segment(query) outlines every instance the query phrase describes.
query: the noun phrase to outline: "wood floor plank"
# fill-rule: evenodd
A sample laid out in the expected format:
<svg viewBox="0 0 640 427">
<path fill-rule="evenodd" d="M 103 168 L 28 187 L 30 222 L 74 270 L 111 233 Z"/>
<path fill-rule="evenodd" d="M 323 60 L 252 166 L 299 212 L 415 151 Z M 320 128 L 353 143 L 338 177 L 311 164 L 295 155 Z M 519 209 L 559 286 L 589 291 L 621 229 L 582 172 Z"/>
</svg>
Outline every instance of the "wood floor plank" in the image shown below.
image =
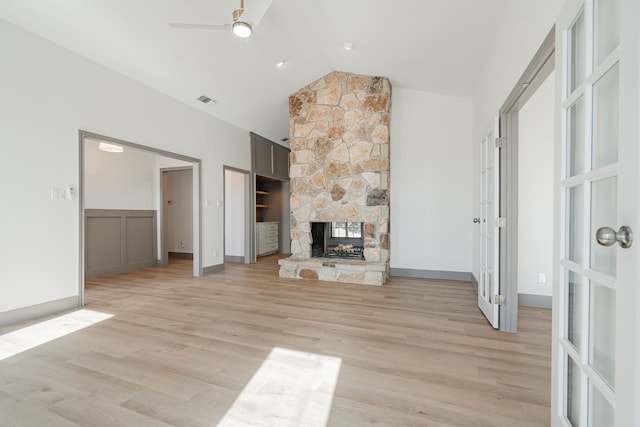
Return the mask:
<svg viewBox="0 0 640 427">
<path fill-rule="evenodd" d="M 191 277 L 192 266 L 189 260 L 174 260 L 168 266 L 90 279 L 86 285 L 86 308 L 115 315 L 111 318 L 0 362 L 0 426 L 200 426 L 214 426 L 224 415 L 275 347 L 341 358 L 341 365 L 328 426 L 547 426 L 550 419 L 551 310 L 520 307 L 518 334 L 500 333 L 490 327 L 477 307 L 477 295 L 470 283 L 394 277 L 383 287 L 278 278 L 277 260 L 281 255 L 263 257 L 254 265 L 228 263 L 224 272 L 197 278 Z M 2 328 L 0 333 L 10 332 L 25 324 Z"/>
</svg>

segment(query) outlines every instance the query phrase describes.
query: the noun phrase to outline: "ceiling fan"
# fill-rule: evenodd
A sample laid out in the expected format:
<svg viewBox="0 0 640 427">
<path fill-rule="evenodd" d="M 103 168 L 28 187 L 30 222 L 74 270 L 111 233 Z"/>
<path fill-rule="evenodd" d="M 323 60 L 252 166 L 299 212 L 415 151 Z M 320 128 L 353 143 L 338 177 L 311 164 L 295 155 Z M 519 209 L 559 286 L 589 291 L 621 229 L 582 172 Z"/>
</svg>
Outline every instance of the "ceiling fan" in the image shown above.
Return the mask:
<svg viewBox="0 0 640 427">
<path fill-rule="evenodd" d="M 241 19 L 245 11 L 244 4 L 244 0 L 240 0 L 240 7 L 232 12 L 232 22 L 225 24 L 208 24 L 182 23 L 170 22 L 169 24 L 171 28 L 178 29 L 215 29 L 213 30 L 231 28 L 234 34 L 239 37 L 244 38 L 251 36 L 253 29 L 250 23 L 246 19 Z"/>
</svg>

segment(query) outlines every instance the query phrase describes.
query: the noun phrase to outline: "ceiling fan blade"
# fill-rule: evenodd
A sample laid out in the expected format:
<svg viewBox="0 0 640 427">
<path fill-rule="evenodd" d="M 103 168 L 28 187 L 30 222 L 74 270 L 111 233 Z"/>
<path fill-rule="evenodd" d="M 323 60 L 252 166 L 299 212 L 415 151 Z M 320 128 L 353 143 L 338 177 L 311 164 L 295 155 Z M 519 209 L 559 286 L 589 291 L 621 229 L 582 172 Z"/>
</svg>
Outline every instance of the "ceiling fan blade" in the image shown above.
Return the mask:
<svg viewBox="0 0 640 427">
<path fill-rule="evenodd" d="M 178 29 L 184 29 L 207 30 L 212 30 L 225 29 L 230 27 L 230 24 L 208 24 L 186 23 L 180 23 L 170 22 L 169 25 L 171 28 Z"/>
</svg>

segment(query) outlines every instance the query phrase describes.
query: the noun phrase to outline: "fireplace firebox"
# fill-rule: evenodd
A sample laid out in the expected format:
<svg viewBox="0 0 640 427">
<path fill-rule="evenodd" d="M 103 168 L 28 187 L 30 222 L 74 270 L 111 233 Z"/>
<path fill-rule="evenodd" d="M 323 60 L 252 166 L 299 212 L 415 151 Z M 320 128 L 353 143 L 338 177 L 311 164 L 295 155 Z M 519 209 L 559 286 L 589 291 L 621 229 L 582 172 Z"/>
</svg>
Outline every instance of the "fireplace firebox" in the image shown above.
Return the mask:
<svg viewBox="0 0 640 427">
<path fill-rule="evenodd" d="M 311 257 L 339 258 L 356 259 L 360 260 L 364 259 L 364 247 L 363 226 L 363 222 L 311 222 L 311 229 L 312 242 L 311 251 Z"/>
</svg>

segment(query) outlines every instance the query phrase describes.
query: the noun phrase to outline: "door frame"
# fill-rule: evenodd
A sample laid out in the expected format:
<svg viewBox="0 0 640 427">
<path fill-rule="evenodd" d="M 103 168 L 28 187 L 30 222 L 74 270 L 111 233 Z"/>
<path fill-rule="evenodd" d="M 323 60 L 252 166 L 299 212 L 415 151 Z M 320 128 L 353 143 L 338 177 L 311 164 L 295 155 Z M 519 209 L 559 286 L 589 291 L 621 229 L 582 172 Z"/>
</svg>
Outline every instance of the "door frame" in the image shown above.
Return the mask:
<svg viewBox="0 0 640 427">
<path fill-rule="evenodd" d="M 500 305 L 499 312 L 499 330 L 506 332 L 517 332 L 518 314 L 518 273 L 517 269 L 518 259 L 518 114 L 520 110 L 543 83 L 555 68 L 555 25 L 549 32 L 538 50 L 502 106 L 499 111 L 500 123 L 500 137 L 504 144 L 500 150 L 500 199 L 499 216 L 506 219 L 506 227 L 499 229 L 500 260 L 499 265 L 499 292 L 504 298 L 504 304 Z"/>
<path fill-rule="evenodd" d="M 252 230 L 256 227 L 251 227 L 253 215 L 251 213 L 255 211 L 255 197 L 252 197 L 252 191 L 251 180 L 252 172 L 231 166 L 223 165 L 223 205 L 225 209 L 223 209 L 223 260 L 226 259 L 226 196 L 226 172 L 230 171 L 243 174 L 244 176 L 244 232 L 244 263 L 251 263 L 253 259 L 253 234 Z"/>
<path fill-rule="evenodd" d="M 202 249 L 201 228 L 201 167 L 201 160 L 199 159 L 115 138 L 79 129 L 78 133 L 79 141 L 79 188 L 78 192 L 79 204 L 79 259 L 79 283 L 78 306 L 84 306 L 85 288 L 85 264 L 86 260 L 85 247 L 85 193 L 85 139 L 92 139 L 112 143 L 158 155 L 191 163 L 193 170 L 193 236 L 194 240 L 193 275 L 197 277 L 203 275 L 202 259 L 201 254 Z M 163 241 L 164 237 L 158 241 Z"/>
</svg>

